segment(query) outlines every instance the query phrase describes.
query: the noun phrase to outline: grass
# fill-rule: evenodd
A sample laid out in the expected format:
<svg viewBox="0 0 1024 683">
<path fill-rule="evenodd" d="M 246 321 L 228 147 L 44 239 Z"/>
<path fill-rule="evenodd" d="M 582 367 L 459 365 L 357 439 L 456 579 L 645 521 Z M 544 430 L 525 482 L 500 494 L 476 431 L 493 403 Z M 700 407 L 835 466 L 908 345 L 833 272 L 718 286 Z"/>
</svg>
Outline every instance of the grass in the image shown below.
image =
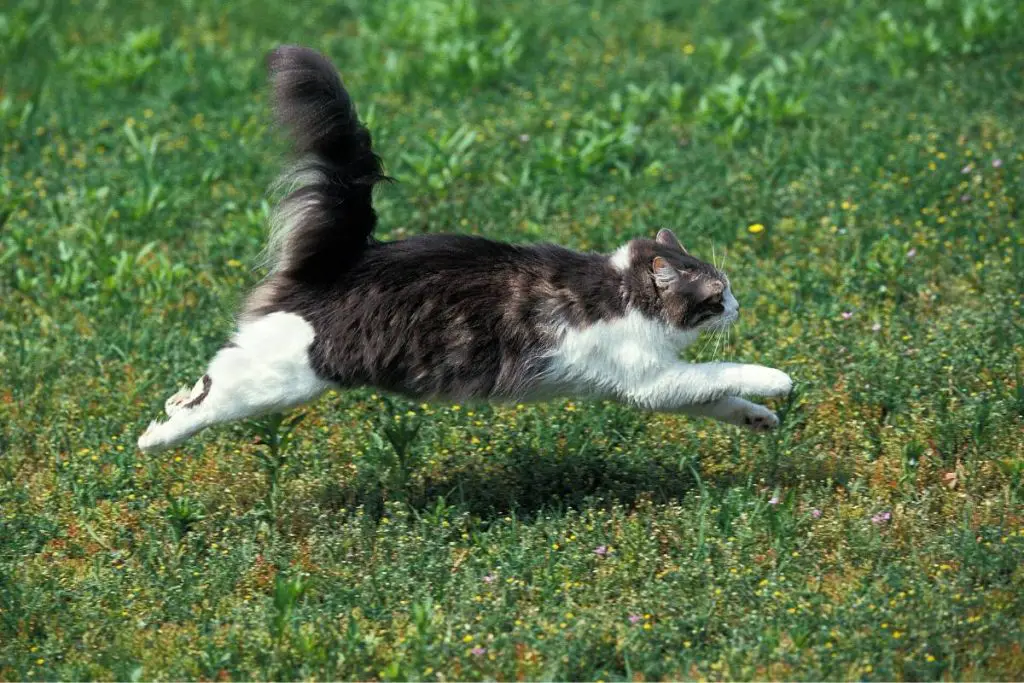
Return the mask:
<svg viewBox="0 0 1024 683">
<path fill-rule="evenodd" d="M 1024 55 L 1017 29 L 1024 18 L 1016 0 L 611 2 L 433 1 L 105 3 L 12 0 L 0 15 L 0 679 L 881 679 L 1018 679 L 1024 674 L 1024 385 L 1022 379 Z M 176 387 L 193 381 L 228 334 L 244 289 L 256 282 L 271 183 L 286 147 L 268 117 L 262 55 L 288 40 L 317 46 L 337 61 L 398 184 L 379 192 L 383 238 L 445 230 L 603 250 L 670 225 L 693 252 L 726 261 L 744 311 L 732 340 L 717 356 L 780 366 L 799 382 L 779 432 L 759 438 L 718 424 L 575 401 L 504 407 L 412 404 L 361 390 L 329 396 L 296 417 L 213 429 L 171 454 L 145 458 L 133 448 L 138 434 Z"/>
</svg>

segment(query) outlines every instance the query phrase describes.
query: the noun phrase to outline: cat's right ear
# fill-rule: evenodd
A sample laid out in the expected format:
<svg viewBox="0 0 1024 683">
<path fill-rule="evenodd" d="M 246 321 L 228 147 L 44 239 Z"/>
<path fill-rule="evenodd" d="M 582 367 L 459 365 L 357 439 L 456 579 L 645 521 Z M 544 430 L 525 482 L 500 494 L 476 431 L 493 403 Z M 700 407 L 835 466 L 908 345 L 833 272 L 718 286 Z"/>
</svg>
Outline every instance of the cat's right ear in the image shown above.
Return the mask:
<svg viewBox="0 0 1024 683">
<path fill-rule="evenodd" d="M 674 234 L 672 231 L 666 228 L 663 228 L 658 231 L 655 242 L 667 247 L 676 249 L 680 251 L 684 254 L 689 255 L 689 253 Z"/>
<path fill-rule="evenodd" d="M 662 257 L 656 256 L 652 261 L 653 278 L 657 286 L 661 289 L 665 289 L 671 286 L 679 277 L 679 272 Z"/>
</svg>

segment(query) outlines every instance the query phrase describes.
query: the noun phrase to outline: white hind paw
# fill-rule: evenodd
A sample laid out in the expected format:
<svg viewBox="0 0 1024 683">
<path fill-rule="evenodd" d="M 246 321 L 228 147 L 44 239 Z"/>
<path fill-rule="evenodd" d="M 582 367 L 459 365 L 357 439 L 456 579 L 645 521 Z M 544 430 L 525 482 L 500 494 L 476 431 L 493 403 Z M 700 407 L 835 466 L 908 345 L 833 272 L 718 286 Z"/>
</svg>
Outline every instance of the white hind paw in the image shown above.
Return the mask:
<svg viewBox="0 0 1024 683">
<path fill-rule="evenodd" d="M 188 387 L 183 387 L 178 391 L 167 399 L 164 406 L 166 414 L 170 417 L 181 410 L 185 404 L 189 402 L 191 398 L 192 390 Z"/>
<path fill-rule="evenodd" d="M 138 440 L 138 446 L 141 451 L 148 453 L 156 452 L 166 447 L 166 442 L 161 438 L 160 429 L 163 423 L 153 420 L 148 427 Z"/>
</svg>

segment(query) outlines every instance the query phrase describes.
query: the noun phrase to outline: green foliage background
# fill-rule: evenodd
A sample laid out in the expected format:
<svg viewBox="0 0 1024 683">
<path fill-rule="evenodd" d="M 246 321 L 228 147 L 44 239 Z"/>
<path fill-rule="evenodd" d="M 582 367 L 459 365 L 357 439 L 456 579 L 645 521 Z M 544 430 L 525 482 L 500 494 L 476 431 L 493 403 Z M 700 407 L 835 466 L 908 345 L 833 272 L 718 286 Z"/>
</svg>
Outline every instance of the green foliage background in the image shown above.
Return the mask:
<svg viewBox="0 0 1024 683">
<path fill-rule="evenodd" d="M 1021 188 L 1024 93 L 1023 9 L 1017 0 L 521 2 L 409 0 L 320 3 L 12 0 L 0 14 L 0 679 L 356 678 L 361 679 L 1018 679 L 1023 675 L 1024 580 Z M 446 230 L 604 251 L 671 225 L 693 252 L 725 263 L 744 313 L 728 345 L 694 350 L 693 358 L 727 357 L 782 367 L 799 382 L 779 432 L 760 438 L 717 424 L 572 401 L 504 408 L 410 404 L 362 390 L 329 396 L 296 418 L 214 429 L 172 453 L 145 458 L 133 448 L 137 435 L 178 385 L 192 382 L 227 335 L 244 289 L 258 280 L 270 184 L 287 150 L 268 115 L 263 55 L 282 41 L 313 45 L 336 60 L 398 184 L 381 189 L 382 238 Z"/>
</svg>

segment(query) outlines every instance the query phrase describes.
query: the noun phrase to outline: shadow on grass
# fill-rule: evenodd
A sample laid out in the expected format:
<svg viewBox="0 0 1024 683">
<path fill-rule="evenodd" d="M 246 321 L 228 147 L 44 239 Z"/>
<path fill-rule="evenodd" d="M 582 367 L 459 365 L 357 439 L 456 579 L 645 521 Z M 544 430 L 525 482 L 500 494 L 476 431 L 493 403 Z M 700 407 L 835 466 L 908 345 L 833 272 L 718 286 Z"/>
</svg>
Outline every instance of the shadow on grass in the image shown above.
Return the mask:
<svg viewBox="0 0 1024 683">
<path fill-rule="evenodd" d="M 433 508 L 439 499 L 486 522 L 513 513 L 521 519 L 529 519 L 543 512 L 618 504 L 630 507 L 642 501 L 661 503 L 683 498 L 702 484 L 714 495 L 724 495 L 728 489 L 770 486 L 788 487 L 815 481 L 842 487 L 848 478 L 847 473 L 822 463 L 785 463 L 775 467 L 762 465 L 706 475 L 702 471 L 699 460 L 691 457 L 661 458 L 631 457 L 627 454 L 586 452 L 555 455 L 524 447 L 516 449 L 499 460 L 469 463 L 445 471 L 441 474 L 418 478 L 402 490 L 390 490 L 378 480 L 360 476 L 347 483 L 334 483 L 324 489 L 319 502 L 323 508 L 339 512 L 361 508 L 372 517 L 380 517 L 387 501 L 398 500 L 420 511 Z"/>
<path fill-rule="evenodd" d="M 634 459 L 586 453 L 552 455 L 520 447 L 499 460 L 469 463 L 412 481 L 402 490 L 393 490 L 368 476 L 358 476 L 350 482 L 331 484 L 322 491 L 320 503 L 324 508 L 340 512 L 352 511 L 361 506 L 367 514 L 376 517 L 382 514 L 387 501 L 398 500 L 417 510 L 433 508 L 439 498 L 484 521 L 513 513 L 522 518 L 530 518 L 541 512 L 586 506 L 620 504 L 631 505 L 642 498 L 663 501 L 681 497 L 696 486 L 695 478 L 685 462 L 672 464 L 657 460 Z"/>
</svg>

